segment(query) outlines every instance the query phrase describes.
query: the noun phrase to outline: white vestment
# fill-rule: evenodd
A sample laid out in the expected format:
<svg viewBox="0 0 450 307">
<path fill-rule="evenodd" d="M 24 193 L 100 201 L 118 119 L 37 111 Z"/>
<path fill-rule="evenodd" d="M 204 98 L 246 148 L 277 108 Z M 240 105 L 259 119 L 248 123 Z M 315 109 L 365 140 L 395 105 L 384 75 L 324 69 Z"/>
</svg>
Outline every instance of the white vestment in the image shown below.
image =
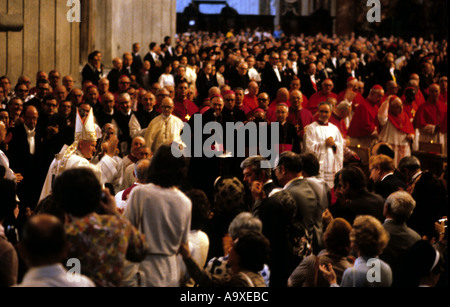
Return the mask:
<svg viewBox="0 0 450 307">
<path fill-rule="evenodd" d="M 51 194 L 53 182 L 56 177 L 57 176 L 66 170 L 76 168 L 89 168 L 93 171 L 100 182 L 104 184 L 102 180 L 101 161 L 99 164 L 95 165 L 89 162 L 82 154 L 79 150 L 77 150 L 67 158 L 62 157 L 67 148 L 68 147 L 64 146 L 60 154 L 57 155 L 50 165 L 49 170 L 44 183 L 41 194 L 40 199 L 41 200 Z"/>
<path fill-rule="evenodd" d="M 132 115 L 129 122 L 129 129 L 130 137 L 133 139 L 138 136 L 144 137 L 146 131 L 146 127 L 142 128 L 138 120 L 134 114 L 132 114 Z"/>
<path fill-rule="evenodd" d="M 152 120 L 147 128 L 145 136 L 145 143 L 150 149 L 154 153 L 162 145 L 169 145 L 174 142 L 182 143 L 180 134 L 184 126 L 184 122 L 176 116 L 170 115 L 168 118 L 161 114 Z"/>
<path fill-rule="evenodd" d="M 5 169 L 5 173 L 6 179 L 11 180 L 16 182 L 16 178 L 14 173 L 13 170 L 10 169 L 9 164 L 9 160 L 8 158 L 2 150 L 0 150 L 0 165 L 2 165 Z"/>
<path fill-rule="evenodd" d="M 379 136 L 379 141 L 385 142 L 392 146 L 395 153 L 394 162 L 396 167 L 403 157 L 411 155 L 411 146 L 410 142 L 406 138 L 407 134 L 399 130 L 389 121 L 388 116 L 388 109 L 385 105 L 379 108 L 378 116 L 378 120 L 381 126 L 381 130 Z M 390 103 L 387 101 L 382 104 Z"/>
<path fill-rule="evenodd" d="M 334 188 L 334 174 L 343 168 L 343 162 L 344 140 L 341 133 L 337 127 L 329 122 L 327 125 L 321 125 L 317 122 L 313 122 L 313 123 L 305 127 L 304 143 L 306 150 L 313 152 L 318 159 L 320 164 L 319 177 L 325 180 L 330 188 Z M 331 146 L 326 146 L 325 141 L 329 137 L 333 138 L 336 146 L 334 150 Z"/>
</svg>

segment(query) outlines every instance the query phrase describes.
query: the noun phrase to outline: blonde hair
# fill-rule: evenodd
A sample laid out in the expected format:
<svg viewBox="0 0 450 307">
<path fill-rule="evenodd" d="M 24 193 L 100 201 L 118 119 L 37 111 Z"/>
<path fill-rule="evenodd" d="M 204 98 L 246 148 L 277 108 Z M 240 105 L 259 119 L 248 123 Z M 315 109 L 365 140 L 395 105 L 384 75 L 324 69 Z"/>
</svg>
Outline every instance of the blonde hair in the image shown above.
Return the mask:
<svg viewBox="0 0 450 307">
<path fill-rule="evenodd" d="M 350 239 L 354 244 L 362 256 L 375 257 L 381 254 L 384 249 L 387 245 L 389 240 L 389 234 L 384 228 L 379 220 L 372 216 L 366 215 L 362 215 L 357 217 L 354 221 L 352 230 L 350 234 Z"/>
<path fill-rule="evenodd" d="M 383 154 L 378 154 L 380 155 L 371 156 L 369 163 L 370 168 L 379 167 L 381 171 L 385 172 L 389 172 L 394 171 L 395 167 L 393 159 L 388 156 Z"/>
</svg>

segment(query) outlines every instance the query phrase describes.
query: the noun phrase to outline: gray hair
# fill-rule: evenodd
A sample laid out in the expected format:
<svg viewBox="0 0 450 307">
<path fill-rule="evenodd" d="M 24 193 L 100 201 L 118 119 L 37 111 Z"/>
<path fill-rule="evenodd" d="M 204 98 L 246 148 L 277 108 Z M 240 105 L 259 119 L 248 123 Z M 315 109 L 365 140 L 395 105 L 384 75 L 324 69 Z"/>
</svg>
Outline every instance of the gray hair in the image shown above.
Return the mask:
<svg viewBox="0 0 450 307">
<path fill-rule="evenodd" d="M 398 168 L 400 170 L 406 169 L 412 171 L 421 168 L 420 160 L 417 157 L 413 156 L 405 156 L 399 161 Z"/>
<path fill-rule="evenodd" d="M 135 165 L 135 175 L 137 179 L 141 180 L 145 180 L 148 168 L 150 165 L 150 160 L 146 159 L 142 159 L 142 160 L 137 161 Z"/>
<path fill-rule="evenodd" d="M 131 101 L 131 96 L 127 93 L 126 92 L 124 93 L 119 94 L 118 99 L 119 100 L 120 98 L 124 98 L 128 101 Z"/>
<path fill-rule="evenodd" d="M 412 196 L 408 192 L 404 191 L 398 191 L 391 194 L 386 200 L 385 205 L 388 209 L 391 216 L 396 222 L 400 222 L 402 223 L 407 221 L 411 215 L 416 205 L 416 202 Z"/>
<path fill-rule="evenodd" d="M 336 109 L 339 110 L 343 110 L 341 111 L 347 110 L 352 107 L 352 103 L 345 100 L 344 100 L 342 101 L 338 104 L 336 105 Z"/>
<path fill-rule="evenodd" d="M 271 168 L 270 163 L 267 159 L 263 157 L 258 155 L 259 156 L 254 156 L 246 158 L 240 165 L 241 169 L 244 169 L 248 167 L 251 167 L 254 172 L 258 175 L 265 173 L 266 178 L 269 179 L 271 178 Z"/>
<path fill-rule="evenodd" d="M 323 105 L 328 105 L 330 108 L 330 110 L 333 110 L 333 104 L 331 102 L 327 101 L 323 101 L 319 103 L 318 106 L 319 107 Z"/>
<path fill-rule="evenodd" d="M 229 226 L 228 231 L 229 234 L 233 240 L 237 238 L 240 232 L 240 231 L 245 230 L 255 231 L 261 233 L 262 231 L 262 221 L 255 217 L 250 213 L 248 212 L 241 212 L 243 213 L 238 214 L 232 221 Z"/>
</svg>

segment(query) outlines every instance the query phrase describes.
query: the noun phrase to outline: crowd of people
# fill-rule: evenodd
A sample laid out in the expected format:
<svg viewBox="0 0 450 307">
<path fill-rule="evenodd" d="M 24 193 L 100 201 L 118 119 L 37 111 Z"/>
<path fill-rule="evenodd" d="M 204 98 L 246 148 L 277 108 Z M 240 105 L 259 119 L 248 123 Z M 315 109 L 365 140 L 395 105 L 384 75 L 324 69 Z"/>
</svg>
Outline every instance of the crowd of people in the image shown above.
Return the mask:
<svg viewBox="0 0 450 307">
<path fill-rule="evenodd" d="M 91 52 L 79 76 L 61 76 L 58 70 L 37 72 L 35 85 L 27 75 L 13 81 L 7 76 L 0 77 L 0 189 L 2 202 L 0 220 L 0 286 L 141 286 L 154 287 L 233 286 L 256 287 L 373 286 L 447 286 L 446 263 L 447 171 L 437 174 L 425 169 L 413 152 L 424 150 L 424 144 L 438 145 L 436 154 L 447 156 L 447 41 L 416 39 L 318 35 L 309 37 L 259 36 L 252 31 L 228 35 L 198 32 L 165 37 L 163 43 L 150 42 L 148 52 L 142 52 L 141 43 L 134 43 L 130 51 L 112 60 L 112 69 L 107 69 L 100 50 Z M 235 130 L 244 140 L 229 138 L 227 124 L 255 123 L 260 135 L 256 141 Z M 80 260 L 81 274 L 75 283 L 64 278 L 68 259 Z M 270 143 L 277 154 L 273 163 L 261 148 Z M 374 278 L 367 278 L 375 259 L 379 270 Z M 223 128 L 219 137 L 206 125 L 210 123 Z M 370 159 L 359 155 L 357 149 L 367 149 Z M 200 141 L 203 147 L 199 156 L 195 147 Z M 200 136 L 193 132 L 200 126 Z"/>
</svg>

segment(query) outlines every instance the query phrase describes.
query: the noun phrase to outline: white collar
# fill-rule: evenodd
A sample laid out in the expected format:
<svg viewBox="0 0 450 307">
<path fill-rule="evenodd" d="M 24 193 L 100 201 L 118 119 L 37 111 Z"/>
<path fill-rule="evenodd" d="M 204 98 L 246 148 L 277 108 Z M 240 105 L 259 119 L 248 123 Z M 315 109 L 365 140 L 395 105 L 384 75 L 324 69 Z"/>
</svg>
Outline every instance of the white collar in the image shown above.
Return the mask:
<svg viewBox="0 0 450 307">
<path fill-rule="evenodd" d="M 35 128 L 31 129 L 24 123 L 25 130 L 28 132 L 32 132 L 35 131 Z"/>
<path fill-rule="evenodd" d="M 387 176 L 392 175 L 393 175 L 393 172 L 391 172 L 382 177 L 381 181 L 383 181 Z"/>
</svg>

